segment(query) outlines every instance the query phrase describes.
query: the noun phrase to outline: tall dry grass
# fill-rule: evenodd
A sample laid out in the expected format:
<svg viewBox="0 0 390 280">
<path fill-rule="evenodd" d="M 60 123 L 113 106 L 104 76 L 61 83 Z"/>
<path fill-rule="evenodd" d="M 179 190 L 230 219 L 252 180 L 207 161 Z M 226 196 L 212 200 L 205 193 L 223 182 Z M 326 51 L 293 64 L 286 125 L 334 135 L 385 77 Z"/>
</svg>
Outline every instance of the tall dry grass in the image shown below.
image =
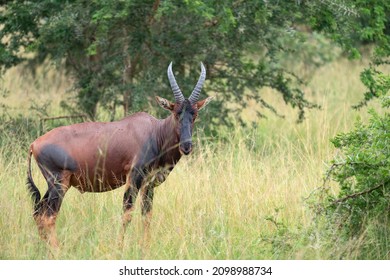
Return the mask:
<svg viewBox="0 0 390 280">
<path fill-rule="evenodd" d="M 350 107 L 359 101 L 364 90 L 358 78 L 365 63 L 340 60 L 320 69 L 306 89 L 308 98 L 321 105 L 322 109 L 309 112 L 303 123 L 297 124 L 294 110 L 284 105 L 271 90 L 264 89 L 265 98 L 275 104 L 286 116 L 285 120 L 271 115 L 267 120 L 259 120 L 256 128 L 251 131 L 232 126 L 229 141 L 224 142 L 214 139 L 201 140 L 203 134 L 199 130 L 195 137 L 196 146 L 194 154 L 181 160 L 164 184 L 157 188 L 155 195 L 150 248 L 145 248 L 141 243 L 143 232 L 141 215 L 138 207 L 134 214 L 134 219 L 126 234 L 123 247 L 118 246 L 118 238 L 120 233 L 123 189 L 97 194 L 81 193 L 71 188 L 66 195 L 57 222 L 57 230 L 62 249 L 54 256 L 60 259 L 296 259 L 329 259 L 344 256 L 346 248 L 333 248 L 332 243 L 319 229 L 313 228 L 313 215 L 305 200 L 322 182 L 322 177 L 329 161 L 336 152 L 328 140 L 338 133 L 351 129 L 357 117 L 366 118 L 366 112 L 354 112 Z M 47 247 L 39 238 L 36 227 L 31 215 L 32 207 L 25 183 L 26 177 L 26 150 L 10 143 L 0 147 L 0 259 L 45 259 L 51 256 Z M 30 114 L 26 103 L 31 99 L 40 100 L 55 100 L 51 113 L 59 113 L 58 103 L 65 95 L 68 85 L 62 78 L 53 74 L 53 78 L 45 80 L 44 88 L 37 90 L 28 79 L 14 78 L 21 73 L 16 69 L 5 77 L 4 83 L 11 88 L 11 95 L 6 101 L 15 108 L 15 113 Z M 43 194 L 46 190 L 46 184 L 35 165 L 32 175 Z M 346 256 L 353 259 L 353 253 Z"/>
</svg>

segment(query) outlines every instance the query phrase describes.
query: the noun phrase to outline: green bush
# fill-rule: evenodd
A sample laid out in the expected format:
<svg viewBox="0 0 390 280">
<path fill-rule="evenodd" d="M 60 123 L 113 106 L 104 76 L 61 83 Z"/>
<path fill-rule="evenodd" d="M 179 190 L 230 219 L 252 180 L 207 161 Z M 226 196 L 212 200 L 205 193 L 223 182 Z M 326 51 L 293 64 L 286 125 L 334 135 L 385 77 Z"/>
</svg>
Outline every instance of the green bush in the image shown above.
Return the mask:
<svg viewBox="0 0 390 280">
<path fill-rule="evenodd" d="M 337 135 L 332 142 L 339 151 L 337 156 L 333 159 L 327 173 L 324 186 L 325 198 L 320 208 L 327 219 L 330 229 L 335 229 L 340 241 L 344 242 L 359 239 L 359 257 L 388 258 L 388 250 L 390 222 L 390 129 L 390 116 L 387 110 L 390 106 L 390 75 L 386 75 L 375 69 L 371 68 L 364 71 L 361 76 L 362 82 L 371 90 L 366 94 L 366 98 L 370 94 L 381 98 L 384 112 L 381 114 L 370 108 L 370 118 L 367 124 L 358 121 L 353 131 Z M 340 190 L 335 196 L 327 185 L 331 179 L 338 183 Z M 383 249 L 377 250 L 372 256 L 372 248 L 379 247 Z"/>
</svg>

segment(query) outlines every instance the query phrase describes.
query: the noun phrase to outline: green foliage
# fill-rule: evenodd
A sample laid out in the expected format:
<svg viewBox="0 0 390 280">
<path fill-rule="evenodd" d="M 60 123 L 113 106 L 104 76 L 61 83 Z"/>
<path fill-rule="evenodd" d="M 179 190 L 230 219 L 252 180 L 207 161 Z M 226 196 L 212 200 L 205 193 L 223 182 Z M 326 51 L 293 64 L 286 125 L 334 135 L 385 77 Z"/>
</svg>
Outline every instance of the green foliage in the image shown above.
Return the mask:
<svg viewBox="0 0 390 280">
<path fill-rule="evenodd" d="M 390 132 L 390 116 L 388 110 L 389 106 L 390 75 L 384 72 L 382 64 L 388 64 L 388 58 L 390 54 L 390 26 L 388 21 L 390 14 L 390 2 L 381 0 L 353 1 L 349 15 L 357 20 L 339 21 L 332 17 L 325 16 L 326 21 L 320 23 L 313 20 L 313 27 L 317 30 L 325 30 L 334 40 L 338 41 L 346 52 L 352 57 L 359 57 L 360 53 L 355 46 L 359 44 L 373 44 L 374 50 L 370 66 L 363 71 L 360 76 L 361 81 L 367 88 L 362 101 L 353 107 L 361 108 L 374 98 L 382 99 L 383 114 L 370 109 L 370 118 L 367 124 L 359 120 L 352 131 L 338 134 L 331 142 L 338 150 L 337 156 L 331 161 L 331 165 L 327 172 L 323 189 L 320 193 L 323 198 L 320 205 L 320 217 L 325 217 L 327 231 L 338 236 L 334 239 L 343 244 L 349 242 L 354 248 L 358 248 L 358 257 L 388 258 L 388 253 L 384 248 L 388 247 L 390 196 L 390 150 L 389 146 Z M 350 2 L 324 1 L 341 11 L 346 11 L 342 6 Z M 331 180 L 335 181 L 340 188 L 336 193 L 327 185 Z M 372 254 L 374 248 L 380 248 Z M 339 26 L 343 21 L 346 26 Z"/>
<path fill-rule="evenodd" d="M 335 224 L 338 233 L 343 233 L 343 240 L 353 239 L 360 235 L 364 236 L 361 246 L 363 256 L 365 250 L 373 243 L 386 248 L 389 225 L 390 209 L 390 150 L 389 144 L 390 134 L 390 116 L 388 110 L 389 106 L 390 76 L 370 69 L 363 72 L 361 76 L 363 83 L 382 100 L 382 105 L 385 113 L 380 114 L 371 109 L 370 113 L 371 117 L 368 123 L 364 125 L 360 120 L 352 131 L 338 135 L 331 141 L 339 151 L 339 155 L 333 160 L 327 175 L 327 181 L 331 179 L 337 182 L 341 190 L 335 195 L 328 193 L 322 206 L 330 222 Z M 384 249 L 380 251 L 380 258 L 387 257 Z M 328 188 L 324 189 L 329 192 Z"/>
<path fill-rule="evenodd" d="M 360 78 L 363 84 L 367 87 L 368 91 L 364 95 L 364 100 L 354 107 L 358 109 L 368 104 L 366 103 L 374 98 L 382 97 L 386 95 L 389 90 L 390 86 L 390 81 L 387 75 L 378 70 L 372 65 L 361 73 Z M 388 108 L 388 102 L 384 97 L 383 102 L 383 106 Z"/>
<path fill-rule="evenodd" d="M 298 234 L 289 227 L 282 221 L 277 217 L 281 209 L 275 207 L 275 213 L 266 217 L 265 220 L 270 223 L 273 224 L 276 230 L 271 234 L 262 236 L 261 239 L 264 243 L 263 251 L 267 251 L 268 250 L 272 252 L 274 259 L 284 259 L 292 257 L 288 254 L 294 251 L 294 247 L 298 242 L 299 238 Z"/>
<path fill-rule="evenodd" d="M 291 61 L 296 61 L 295 53 L 303 53 L 309 45 L 305 44 L 306 31 L 297 28 L 312 11 L 311 6 L 298 2 L 280 3 L 258 1 L 150 1 L 128 0 L 118 1 L 78 1 L 8 1 L 2 5 L 0 20 L 1 25 L 0 63 L 3 70 L 26 60 L 34 67 L 47 59 L 55 61 L 60 65 L 65 65 L 68 71 L 74 78 L 77 94 L 72 104 L 94 118 L 99 104 L 114 115 L 118 106 L 122 106 L 125 112 L 143 109 L 156 93 L 171 98 L 171 91 L 167 83 L 165 70 L 170 61 L 174 61 L 174 68 L 183 91 L 188 95 L 192 90 L 198 75 L 200 60 L 206 64 L 208 72 L 208 82 L 205 88 L 208 93 L 218 96 L 210 107 L 210 111 L 221 116 L 212 120 L 217 125 L 228 125 L 237 119 L 238 112 L 246 107 L 248 99 L 254 99 L 263 106 L 258 116 L 264 116 L 264 110 L 276 111 L 272 105 L 267 103 L 258 92 L 261 87 L 271 87 L 278 91 L 286 103 L 298 109 L 299 119 L 303 118 L 305 110 L 316 106 L 305 99 L 301 87 L 305 82 L 284 65 L 285 54 L 290 53 Z M 233 109 L 228 107 L 229 102 L 238 105 Z"/>
<path fill-rule="evenodd" d="M 344 50 L 353 58 L 358 58 L 362 55 L 358 48 L 362 44 L 375 43 L 375 56 L 380 57 L 388 56 L 389 51 L 390 41 L 389 34 L 390 30 L 388 21 L 390 14 L 390 3 L 386 0 L 351 0 L 347 1 L 341 0 L 319 0 L 306 4 L 310 6 L 314 12 L 309 15 L 308 21 L 313 29 L 318 31 L 322 31 L 343 46 Z"/>
<path fill-rule="evenodd" d="M 156 94 L 171 98 L 171 92 L 166 79 L 165 70 L 170 61 L 174 61 L 174 68 L 183 91 L 187 95 L 191 92 L 197 78 L 200 60 L 204 62 L 209 72 L 205 90 L 218 98 L 209 106 L 210 115 L 219 115 L 212 119 L 213 127 L 229 126 L 238 121 L 244 125 L 239 113 L 248 105 L 247 100 L 255 100 L 261 106 L 257 112 L 258 116 L 266 116 L 266 110 L 278 114 L 278 110 L 262 98 L 259 88 L 266 87 L 276 89 L 286 103 L 297 109 L 299 120 L 303 119 L 305 110 L 317 106 L 305 99 L 302 87 L 310 76 L 299 77 L 292 65 L 309 64 L 308 74 L 333 58 L 333 52 L 324 45 L 323 36 L 311 31 L 318 31 L 338 42 L 351 57 L 361 56 L 358 47 L 363 43 L 376 43 L 374 62 L 388 53 L 390 44 L 388 37 L 389 27 L 390 5 L 387 0 L 353 1 L 325 0 L 317 1 L 290 1 L 283 3 L 272 1 L 182 1 L 137 0 L 105 1 L 99 0 L 47 1 L 7 1 L 1 5 L 0 24 L 0 67 L 3 71 L 26 60 L 33 69 L 48 59 L 56 62 L 60 67 L 65 66 L 68 72 L 74 79 L 74 87 L 77 93 L 73 100 L 67 97 L 65 107 L 82 111 L 96 119 L 98 104 L 115 118 L 118 107 L 123 107 L 124 114 L 146 108 Z M 313 46 L 325 46 L 313 50 Z M 233 107 L 226 105 L 234 103 Z"/>
</svg>

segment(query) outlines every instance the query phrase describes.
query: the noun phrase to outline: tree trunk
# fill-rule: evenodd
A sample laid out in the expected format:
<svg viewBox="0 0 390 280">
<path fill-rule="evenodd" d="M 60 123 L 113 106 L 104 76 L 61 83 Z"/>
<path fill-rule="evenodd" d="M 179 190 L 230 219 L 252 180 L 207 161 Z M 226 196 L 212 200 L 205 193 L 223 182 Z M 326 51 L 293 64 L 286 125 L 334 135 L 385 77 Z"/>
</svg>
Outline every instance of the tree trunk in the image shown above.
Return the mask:
<svg viewBox="0 0 390 280">
<path fill-rule="evenodd" d="M 123 34 L 125 42 L 123 51 L 124 53 L 124 67 L 123 76 L 122 80 L 124 85 L 130 85 L 133 83 L 134 77 L 136 73 L 136 67 L 139 61 L 142 51 L 138 51 L 138 53 L 129 55 L 128 51 L 129 47 L 128 40 L 128 30 L 125 28 L 123 28 Z M 124 116 L 128 116 L 127 115 L 132 107 L 131 97 L 131 93 L 130 89 L 126 89 L 123 94 L 123 104 Z M 160 3 L 160 0 L 155 0 L 155 1 L 152 7 L 152 11 L 148 20 L 146 23 L 149 28 L 152 24 L 154 20 L 155 15 Z"/>
<path fill-rule="evenodd" d="M 125 86 L 132 84 L 132 76 L 131 71 L 132 73 L 132 68 L 130 56 L 131 55 L 127 54 L 125 56 L 124 66 L 123 77 L 122 79 Z M 132 104 L 131 105 L 130 94 L 131 94 L 130 89 L 125 89 L 123 95 L 123 104 L 124 116 L 127 116 Z M 127 49 L 127 46 L 125 46 L 125 49 Z"/>
<path fill-rule="evenodd" d="M 124 67 L 122 81 L 124 85 L 126 88 L 124 91 L 123 96 L 123 104 L 124 116 L 128 116 L 129 108 L 131 108 L 131 102 L 130 95 L 131 93 L 127 86 L 133 83 L 132 74 L 133 70 L 132 68 L 134 67 L 131 62 L 131 58 L 129 53 L 128 52 L 129 47 L 128 40 L 128 33 L 126 29 L 124 27 L 123 32 L 125 42 L 123 51 L 124 57 Z"/>
</svg>

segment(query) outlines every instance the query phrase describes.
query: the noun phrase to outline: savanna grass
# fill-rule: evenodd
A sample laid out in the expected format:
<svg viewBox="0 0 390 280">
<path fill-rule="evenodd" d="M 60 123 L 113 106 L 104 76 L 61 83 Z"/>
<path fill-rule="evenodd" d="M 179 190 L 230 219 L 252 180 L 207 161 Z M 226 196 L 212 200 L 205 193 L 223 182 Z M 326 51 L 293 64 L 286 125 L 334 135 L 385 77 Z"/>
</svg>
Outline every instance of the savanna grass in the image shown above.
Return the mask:
<svg viewBox="0 0 390 280">
<path fill-rule="evenodd" d="M 320 69 L 306 89 L 308 98 L 320 104 L 322 109 L 309 112 L 302 124 L 296 124 L 296 112 L 277 99 L 271 90 L 264 89 L 265 98 L 273 102 L 286 117 L 282 119 L 272 115 L 266 120 L 259 120 L 255 128 L 249 130 L 232 126 L 228 140 L 204 139 L 202 131 L 198 131 L 194 138 L 195 146 L 193 155 L 182 159 L 163 185 L 159 186 L 155 193 L 150 247 L 146 248 L 142 243 L 143 228 L 139 206 L 134 214 L 134 219 L 126 234 L 123 247 L 118 245 L 121 221 L 123 189 L 97 194 L 81 193 L 71 188 L 66 195 L 57 222 L 57 232 L 62 248 L 53 256 L 59 259 L 287 259 L 326 259 L 337 258 L 343 254 L 339 249 L 332 247 L 333 241 L 318 228 L 313 226 L 313 214 L 307 204 L 306 198 L 321 185 L 327 163 L 336 153 L 329 140 L 339 132 L 351 129 L 357 117 L 365 118 L 365 112 L 352 111 L 351 106 L 359 101 L 364 90 L 358 79 L 363 63 L 340 60 Z M 2 191 L 0 198 L 0 259 L 39 259 L 54 258 L 47 247 L 40 239 L 32 215 L 32 203 L 25 185 L 26 175 L 26 160 L 28 143 L 22 147 L 7 141 L 0 149 L 0 187 Z M 30 89 L 29 96 L 25 95 L 26 82 L 22 79 L 12 84 L 12 92 L 7 102 L 23 115 L 34 114 L 25 105 L 26 99 L 49 100 L 53 97 L 56 101 L 50 114 L 55 115 L 62 111 L 56 106 L 67 90 L 65 82 L 58 84 L 57 78 L 64 79 L 53 74 L 54 78 L 41 90 Z M 42 194 L 46 191 L 46 183 L 34 163 L 33 177 Z M 5 83 L 14 77 L 6 76 Z M 8 137 L 4 131 L 2 137 Z"/>
</svg>

